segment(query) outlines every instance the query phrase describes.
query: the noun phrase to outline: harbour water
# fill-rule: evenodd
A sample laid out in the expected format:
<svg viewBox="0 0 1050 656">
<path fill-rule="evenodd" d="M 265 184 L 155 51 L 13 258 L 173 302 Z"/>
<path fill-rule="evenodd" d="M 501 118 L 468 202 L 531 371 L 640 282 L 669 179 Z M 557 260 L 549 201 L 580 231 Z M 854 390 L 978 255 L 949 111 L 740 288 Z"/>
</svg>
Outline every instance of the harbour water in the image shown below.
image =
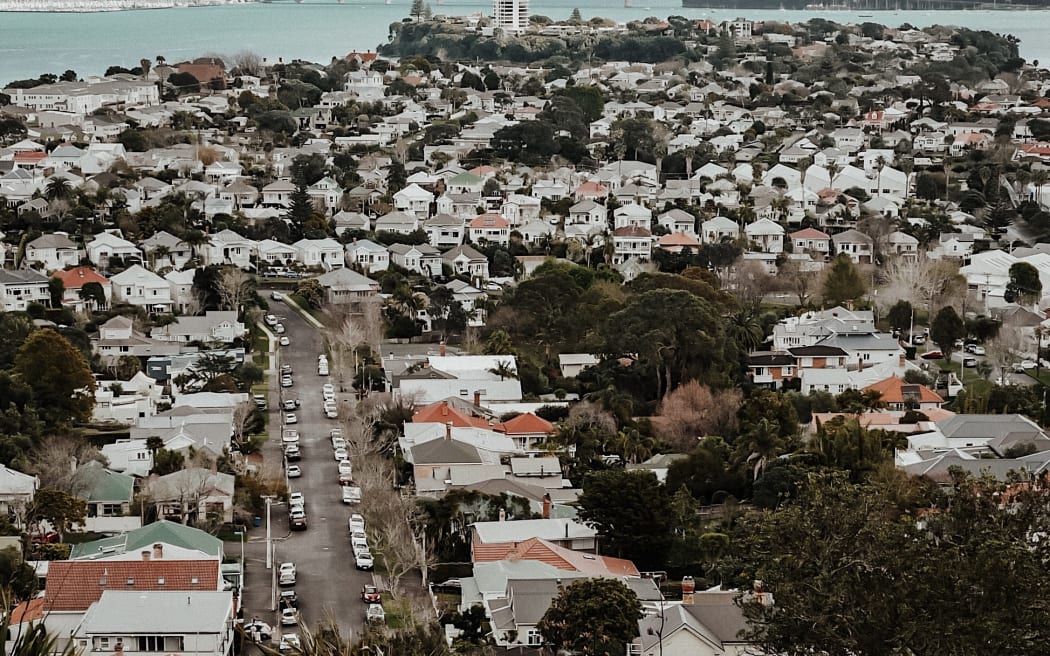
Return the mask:
<svg viewBox="0 0 1050 656">
<path fill-rule="evenodd" d="M 269 59 L 296 58 L 325 62 L 354 50 L 373 50 L 387 39 L 389 25 L 406 17 L 412 0 L 306 0 L 301 3 L 283 1 L 93 13 L 26 13 L 0 12 L 0 83 L 70 69 L 82 76 L 102 74 L 109 65 L 136 66 L 140 59 L 163 55 L 169 63 L 206 54 L 230 55 L 248 50 Z M 837 22 L 874 22 L 895 26 L 908 23 L 919 28 L 939 24 L 984 29 L 1021 38 L 1021 55 L 1030 60 L 1050 61 L 1050 41 L 1045 36 L 1050 24 L 1049 11 L 871 11 L 859 12 L 709 9 L 683 9 L 679 0 L 533 0 L 531 13 L 565 20 L 578 7 L 584 18 L 602 16 L 620 21 L 673 15 L 720 20 L 740 16 L 754 20 L 803 21 L 819 16 Z M 492 3 L 478 0 L 429 0 L 434 14 L 491 13 Z"/>
</svg>

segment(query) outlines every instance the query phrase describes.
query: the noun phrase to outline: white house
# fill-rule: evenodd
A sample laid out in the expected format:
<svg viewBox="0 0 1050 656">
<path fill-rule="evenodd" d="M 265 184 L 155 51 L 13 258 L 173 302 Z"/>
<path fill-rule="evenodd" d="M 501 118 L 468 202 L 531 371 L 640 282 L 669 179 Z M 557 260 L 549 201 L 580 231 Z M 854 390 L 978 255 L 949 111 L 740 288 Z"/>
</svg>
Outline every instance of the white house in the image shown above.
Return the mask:
<svg viewBox="0 0 1050 656">
<path fill-rule="evenodd" d="M 100 269 L 107 269 L 110 258 L 116 257 L 128 262 L 142 262 L 142 251 L 131 242 L 109 232 L 102 232 L 87 244 L 85 248 L 88 259 Z"/>
<path fill-rule="evenodd" d="M 399 244 L 394 244 L 389 247 L 390 259 L 396 265 L 428 277 L 436 277 L 441 275 L 442 269 L 442 260 L 440 251 L 428 244 L 415 245 Z"/>
<path fill-rule="evenodd" d="M 353 241 L 345 246 L 345 260 L 348 265 L 357 266 L 366 274 L 387 270 L 390 263 L 390 254 L 386 247 L 369 240 L 364 239 Z"/>
<path fill-rule="evenodd" d="M 509 244 L 510 226 L 508 221 L 499 214 L 491 213 L 484 213 L 468 223 L 468 231 L 471 241 L 476 242 L 485 241 L 505 245 Z"/>
<path fill-rule="evenodd" d="M 713 244 L 717 244 L 727 240 L 734 241 L 740 237 L 740 227 L 735 221 L 723 216 L 716 216 L 701 223 L 701 238 L 704 243 Z"/>
<path fill-rule="evenodd" d="M 196 342 L 209 343 L 218 342 L 226 344 L 231 343 L 236 339 L 244 337 L 246 330 L 244 324 L 237 320 L 237 311 L 208 311 L 202 316 L 180 316 L 172 323 L 154 328 L 151 332 L 151 336 L 154 340 L 184 343 Z"/>
<path fill-rule="evenodd" d="M 345 262 L 344 246 L 330 237 L 322 239 L 301 239 L 292 245 L 298 250 L 298 259 L 305 267 L 317 267 L 327 270 L 344 266 Z"/>
<path fill-rule="evenodd" d="M 56 232 L 43 235 L 26 244 L 25 261 L 31 265 L 38 265 L 46 271 L 52 271 L 76 265 L 80 261 L 76 246 L 65 233 Z"/>
<path fill-rule="evenodd" d="M 265 239 L 257 243 L 256 247 L 257 255 L 259 262 L 276 267 L 285 266 L 299 261 L 299 249 L 292 245 L 287 244 L 270 239 Z"/>
<path fill-rule="evenodd" d="M 2 295 L 4 311 L 25 311 L 30 303 L 38 303 L 46 306 L 50 305 L 51 299 L 49 288 L 49 278 L 34 270 L 6 270 L 0 269 L 0 291 Z"/>
<path fill-rule="evenodd" d="M 645 262 L 650 261 L 652 254 L 652 234 L 647 228 L 632 226 L 627 226 L 613 231 L 614 252 L 613 265 L 621 264 L 632 258 Z"/>
<path fill-rule="evenodd" d="M 465 233 L 465 223 L 462 219 L 443 213 L 431 218 L 424 223 L 423 228 L 427 232 L 429 244 L 438 248 L 446 248 L 458 246 L 462 243 Z"/>
<path fill-rule="evenodd" d="M 744 231 L 749 241 L 753 242 L 762 252 L 777 254 L 783 252 L 785 231 L 782 226 L 768 219 L 763 218 L 746 225 Z"/>
<path fill-rule="evenodd" d="M 125 303 L 142 307 L 151 312 L 170 312 L 172 308 L 171 288 L 169 282 L 139 265 L 134 265 L 128 269 L 111 277 L 114 302 Z"/>
<path fill-rule="evenodd" d="M 454 275 L 467 275 L 473 280 L 487 280 L 489 276 L 488 260 L 484 255 L 468 245 L 461 245 L 444 253 L 442 257 L 443 263 L 451 268 Z"/>
<path fill-rule="evenodd" d="M 205 265 L 232 265 L 244 269 L 251 267 L 251 255 L 256 251 L 256 243 L 229 229 L 225 229 L 211 236 L 208 242 L 201 247 L 201 256 Z"/>
<path fill-rule="evenodd" d="M 835 255 L 842 254 L 848 255 L 854 264 L 870 264 L 873 260 L 873 242 L 872 238 L 854 229 L 850 229 L 832 236 L 832 241 L 834 245 Z"/>
<path fill-rule="evenodd" d="M 425 219 L 429 216 L 431 203 L 434 201 L 434 194 L 424 189 L 417 184 L 414 183 L 407 186 L 394 194 L 393 198 L 395 210 L 413 214 L 420 219 Z"/>
</svg>

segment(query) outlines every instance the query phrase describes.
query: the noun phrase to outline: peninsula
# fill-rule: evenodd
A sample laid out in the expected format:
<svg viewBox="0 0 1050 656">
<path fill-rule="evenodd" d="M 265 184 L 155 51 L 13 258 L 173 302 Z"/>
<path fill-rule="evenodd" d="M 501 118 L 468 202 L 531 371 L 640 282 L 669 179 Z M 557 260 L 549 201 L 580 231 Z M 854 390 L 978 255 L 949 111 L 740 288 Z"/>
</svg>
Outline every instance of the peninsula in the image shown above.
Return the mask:
<svg viewBox="0 0 1050 656">
<path fill-rule="evenodd" d="M 164 9 L 180 7 L 207 6 L 233 4 L 242 4 L 254 0 L 6 0 L 0 3 L 0 12 L 60 12 L 81 13 L 149 9 Z"/>
</svg>

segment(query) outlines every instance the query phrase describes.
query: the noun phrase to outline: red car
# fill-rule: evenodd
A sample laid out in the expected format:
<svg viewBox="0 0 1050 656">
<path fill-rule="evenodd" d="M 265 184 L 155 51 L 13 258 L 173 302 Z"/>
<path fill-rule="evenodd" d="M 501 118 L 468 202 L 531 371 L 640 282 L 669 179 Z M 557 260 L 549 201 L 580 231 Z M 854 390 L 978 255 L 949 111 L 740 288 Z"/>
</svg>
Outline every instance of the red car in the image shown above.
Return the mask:
<svg viewBox="0 0 1050 656">
<path fill-rule="evenodd" d="M 367 603 L 381 603 L 381 594 L 378 588 L 373 585 L 364 585 L 362 591 L 362 599 Z"/>
<path fill-rule="evenodd" d="M 944 356 L 942 352 L 937 350 L 933 351 L 929 351 L 921 355 L 922 359 L 930 360 L 943 359 Z"/>
</svg>

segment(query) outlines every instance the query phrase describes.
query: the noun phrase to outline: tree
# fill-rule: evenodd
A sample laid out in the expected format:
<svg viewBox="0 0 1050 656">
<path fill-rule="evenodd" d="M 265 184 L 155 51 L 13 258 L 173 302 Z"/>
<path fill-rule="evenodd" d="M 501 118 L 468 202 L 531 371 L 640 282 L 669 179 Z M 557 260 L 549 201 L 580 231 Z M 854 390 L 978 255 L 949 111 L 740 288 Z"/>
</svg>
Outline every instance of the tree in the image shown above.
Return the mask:
<svg viewBox="0 0 1050 656">
<path fill-rule="evenodd" d="M 658 568 L 669 545 L 671 524 L 670 495 L 652 472 L 612 469 L 592 472 L 584 479 L 583 492 L 579 498 L 579 513 L 581 518 L 596 528 L 602 538 L 603 552 L 636 561 L 640 569 Z"/>
<path fill-rule="evenodd" d="M 297 284 L 295 294 L 301 297 L 312 308 L 319 308 L 323 305 L 324 299 L 324 289 L 318 281 L 314 278 L 302 280 Z"/>
<path fill-rule="evenodd" d="M 825 302 L 830 305 L 838 305 L 858 299 L 866 292 L 866 286 L 856 266 L 846 254 L 839 254 L 833 261 L 824 282 L 822 295 Z"/>
<path fill-rule="evenodd" d="M 950 354 L 954 349 L 956 340 L 962 339 L 966 334 L 964 322 L 952 306 L 945 306 L 935 316 L 930 327 L 930 338 L 940 348 L 946 360 L 950 360 Z"/>
<path fill-rule="evenodd" d="M 1009 302 L 1015 302 L 1021 305 L 1031 305 L 1039 301 L 1041 294 L 1042 286 L 1038 270 L 1031 264 L 1027 262 L 1016 262 L 1009 268 L 1009 278 L 1004 297 Z"/>
<path fill-rule="evenodd" d="M 33 499 L 32 505 L 27 514 L 38 527 L 41 521 L 45 521 L 59 533 L 60 538 L 64 540 L 64 536 L 74 525 L 83 523 L 87 513 L 86 501 L 61 490 L 49 488 L 44 488 L 37 491 Z"/>
<path fill-rule="evenodd" d="M 50 300 L 50 306 L 53 308 L 61 308 L 65 289 L 63 281 L 59 278 L 53 277 L 48 280 L 48 285 Z"/>
<path fill-rule="evenodd" d="M 413 0 L 409 13 L 411 17 L 415 18 L 417 23 L 421 20 L 426 10 L 424 0 Z"/>
<path fill-rule="evenodd" d="M 659 407 L 660 422 L 653 422 L 660 436 L 675 448 L 685 452 L 693 450 L 702 438 L 709 435 L 724 435 L 735 432 L 737 427 L 736 410 L 742 402 L 742 394 L 737 390 L 726 390 L 715 393 L 707 387 L 694 380 L 680 386 L 664 397 Z"/>
<path fill-rule="evenodd" d="M 997 654 L 1039 654 L 1050 635 L 1050 614 L 1041 588 L 1030 583 L 1045 576 L 1043 569 L 1050 545 L 1030 539 L 1048 528 L 1047 491 L 1037 486 L 1015 489 L 1008 504 L 999 501 L 1007 486 L 989 479 L 974 480 L 957 473 L 948 480 L 952 492 L 941 495 L 935 488 L 886 470 L 867 484 L 852 484 L 841 475 L 818 476 L 801 485 L 798 498 L 773 512 L 757 514 L 739 523 L 730 548 L 743 562 L 733 569 L 749 579 L 759 576 L 775 600 L 775 605 L 758 603 L 759 597 L 745 595 L 742 604 L 751 622 L 744 638 L 766 653 L 800 656 L 816 653 L 863 656 L 891 654 L 972 654 L 986 652 L 988 636 L 995 636 Z M 914 515 L 917 509 L 924 508 L 921 524 Z"/>
<path fill-rule="evenodd" d="M 232 310 L 240 314 L 246 301 L 255 296 L 255 281 L 254 277 L 246 273 L 237 266 L 228 266 L 223 269 L 218 281 L 217 290 L 221 299 L 221 309 Z"/>
<path fill-rule="evenodd" d="M 306 226 L 314 216 L 315 208 L 313 201 L 308 192 L 305 181 L 300 181 L 297 185 L 296 190 L 290 194 L 288 210 L 283 218 L 290 222 L 293 229 L 293 235 L 297 237 L 303 237 Z"/>
<path fill-rule="evenodd" d="M 577 22 L 577 23 L 582 22 L 582 16 L 579 8 L 574 8 L 570 16 L 570 21 Z"/>
<path fill-rule="evenodd" d="M 83 353 L 53 329 L 47 328 L 34 332 L 26 339 L 15 358 L 15 371 L 32 391 L 34 401 L 46 420 L 53 426 L 85 421 L 90 418 L 94 405 L 95 381 Z"/>
<path fill-rule="evenodd" d="M 8 547 L 0 551 L 0 593 L 7 602 L 13 602 L 17 603 L 31 598 L 37 591 L 38 586 L 35 570 L 24 561 L 20 552 L 15 547 Z"/>
<path fill-rule="evenodd" d="M 74 194 L 74 190 L 72 184 L 68 179 L 61 177 L 52 177 L 45 186 L 44 193 L 45 198 L 50 201 L 63 200 L 68 200 L 72 198 Z"/>
<path fill-rule="evenodd" d="M 619 580 L 610 578 L 579 579 L 560 591 L 544 614 L 537 626 L 546 643 L 559 653 L 564 650 L 577 654 L 616 656 L 624 654 L 627 643 L 637 636 L 639 619 L 643 616 L 641 604 L 634 592 Z"/>
<path fill-rule="evenodd" d="M 104 289 L 100 283 L 96 282 L 88 282 L 82 286 L 79 292 L 79 297 L 87 303 L 89 308 L 96 309 L 104 309 L 107 305 L 106 297 Z"/>
<path fill-rule="evenodd" d="M 896 330 L 902 333 L 910 329 L 912 323 L 914 310 L 911 304 L 905 300 L 898 300 L 890 309 L 886 316 L 886 318 L 892 329 Z"/>
</svg>

